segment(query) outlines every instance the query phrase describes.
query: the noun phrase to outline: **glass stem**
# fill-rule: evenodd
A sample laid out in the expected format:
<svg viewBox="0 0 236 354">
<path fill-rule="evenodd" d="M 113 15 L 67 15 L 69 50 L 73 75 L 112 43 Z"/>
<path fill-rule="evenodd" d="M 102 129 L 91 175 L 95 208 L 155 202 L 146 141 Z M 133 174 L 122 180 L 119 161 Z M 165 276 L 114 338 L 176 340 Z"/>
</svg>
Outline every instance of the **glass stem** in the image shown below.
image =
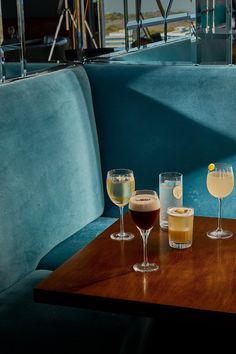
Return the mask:
<svg viewBox="0 0 236 354">
<path fill-rule="evenodd" d="M 120 214 L 120 234 L 121 236 L 124 235 L 124 223 L 123 212 L 123 208 L 124 208 L 122 205 L 120 208 L 119 206 Z"/>
<path fill-rule="evenodd" d="M 147 243 L 150 232 L 150 230 L 142 230 L 140 231 L 142 236 L 143 242 L 143 264 L 147 265 L 148 264 L 148 260 Z"/>
<path fill-rule="evenodd" d="M 222 198 L 218 198 L 218 225 L 217 230 L 222 230 Z"/>
</svg>

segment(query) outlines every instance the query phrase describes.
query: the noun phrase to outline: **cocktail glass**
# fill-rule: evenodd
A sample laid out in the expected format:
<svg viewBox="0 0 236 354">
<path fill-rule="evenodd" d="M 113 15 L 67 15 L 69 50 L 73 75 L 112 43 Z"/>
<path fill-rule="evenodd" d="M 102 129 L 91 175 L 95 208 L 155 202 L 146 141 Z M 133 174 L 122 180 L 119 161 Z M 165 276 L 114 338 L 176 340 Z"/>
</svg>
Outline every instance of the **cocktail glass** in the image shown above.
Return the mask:
<svg viewBox="0 0 236 354">
<path fill-rule="evenodd" d="M 222 199 L 226 197 L 232 193 L 234 186 L 234 175 L 232 165 L 225 163 L 211 163 L 208 167 L 207 180 L 206 182 L 209 193 L 213 196 L 218 199 L 218 224 L 216 229 L 211 231 L 207 231 L 207 236 L 213 239 L 222 239 L 229 238 L 234 234 L 228 230 L 224 230 L 222 227 Z"/>
<path fill-rule="evenodd" d="M 148 260 L 148 255 L 147 246 L 149 235 L 155 224 L 160 208 L 160 204 L 159 199 L 156 192 L 152 190 L 138 190 L 133 193 L 129 201 L 129 210 L 132 218 L 136 226 L 139 231 L 143 241 L 143 263 L 138 263 L 133 265 L 133 270 L 141 272 L 148 272 L 155 271 L 159 269 L 158 265 L 154 263 L 150 263 Z"/>
<path fill-rule="evenodd" d="M 135 183 L 133 171 L 129 169 L 113 169 L 109 171 L 108 170 L 106 182 L 107 192 L 112 202 L 119 207 L 120 213 L 120 231 L 111 234 L 110 237 L 114 240 L 130 240 L 134 238 L 134 234 L 124 231 L 124 223 L 123 212 L 124 206 L 128 204 L 130 198 L 132 193 L 135 189 Z"/>
</svg>

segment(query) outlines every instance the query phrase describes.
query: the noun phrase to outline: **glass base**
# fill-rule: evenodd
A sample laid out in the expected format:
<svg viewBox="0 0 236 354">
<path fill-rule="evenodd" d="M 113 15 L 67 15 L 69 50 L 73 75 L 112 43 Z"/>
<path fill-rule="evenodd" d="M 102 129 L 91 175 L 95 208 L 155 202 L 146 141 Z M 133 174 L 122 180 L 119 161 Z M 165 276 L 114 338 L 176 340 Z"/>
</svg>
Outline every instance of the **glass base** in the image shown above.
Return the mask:
<svg viewBox="0 0 236 354">
<path fill-rule="evenodd" d="M 127 232 L 122 233 L 118 232 L 114 232 L 116 233 L 112 233 L 110 236 L 111 239 L 120 241 L 124 240 L 124 241 L 128 240 L 132 240 L 134 237 L 135 236 L 131 233 Z"/>
<path fill-rule="evenodd" d="M 165 220 L 161 220 L 160 223 L 160 228 L 163 230 L 168 230 L 168 221 Z"/>
<path fill-rule="evenodd" d="M 150 272 L 155 271 L 159 269 L 159 266 L 157 264 L 153 263 L 138 263 L 134 265 L 133 264 L 133 268 L 135 271 L 142 272 Z"/>
<path fill-rule="evenodd" d="M 184 243 L 181 243 L 169 240 L 169 243 L 170 247 L 177 249 L 184 249 L 188 248 L 192 246 L 192 240 L 189 241 Z"/>
<path fill-rule="evenodd" d="M 213 239 L 225 239 L 229 238 L 233 236 L 233 233 L 231 231 L 227 230 L 219 229 L 215 229 L 217 230 L 209 231 L 207 232 L 207 236 Z"/>
</svg>

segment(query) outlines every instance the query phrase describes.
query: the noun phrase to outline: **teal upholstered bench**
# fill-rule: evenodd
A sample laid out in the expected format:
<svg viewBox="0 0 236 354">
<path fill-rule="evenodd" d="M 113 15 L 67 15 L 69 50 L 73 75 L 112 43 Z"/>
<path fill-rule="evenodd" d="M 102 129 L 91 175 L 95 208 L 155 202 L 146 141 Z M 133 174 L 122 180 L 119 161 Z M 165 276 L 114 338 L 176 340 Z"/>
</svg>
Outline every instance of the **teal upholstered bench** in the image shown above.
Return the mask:
<svg viewBox="0 0 236 354">
<path fill-rule="evenodd" d="M 100 161 L 100 155 L 89 82 L 84 68 L 79 66 L 74 68 L 62 70 L 12 82 L 0 86 L 1 113 L 0 118 L 0 296 L 0 336 L 3 353 L 78 353 L 82 354 L 95 352 L 97 347 L 102 348 L 102 353 L 136 353 L 135 348 L 143 343 L 147 327 L 151 323 L 150 319 L 88 311 L 34 303 L 33 298 L 33 287 L 63 262 L 117 219 L 110 217 L 103 217 L 104 205 L 104 194 Z M 131 331 L 135 337 L 130 336 Z"/>
<path fill-rule="evenodd" d="M 165 65 L 168 63 L 193 63 L 195 58 L 194 53 L 194 43 L 188 38 L 178 39 L 170 40 L 167 42 L 161 41 L 150 44 L 146 47 L 139 49 L 136 48 L 132 49 L 128 52 L 116 52 L 110 56 L 110 61 L 136 64 L 153 63 L 161 63 Z"/>
<path fill-rule="evenodd" d="M 0 117 L 0 325 L 0 342 L 6 345 L 4 353 L 42 353 L 45 349 L 45 338 L 50 352 L 61 353 L 94 353 L 97 347 L 102 348 L 103 353 L 122 354 L 140 353 L 149 332 L 148 327 L 153 323 L 150 319 L 74 309 L 33 303 L 32 288 L 52 271 L 114 221 L 118 214 L 117 208 L 108 200 L 105 185 L 107 169 L 118 167 L 131 168 L 135 173 L 136 188 L 152 188 L 158 190 L 158 173 L 169 170 L 178 170 L 184 173 L 184 202 L 194 207 L 196 215 L 216 216 L 217 202 L 207 193 L 205 181 L 208 163 L 216 161 L 230 161 L 236 170 L 236 148 L 235 93 L 236 71 L 234 67 L 218 66 L 204 67 L 188 66 L 134 65 L 113 63 L 109 64 L 91 64 L 65 69 L 0 85 L 1 112 Z M 235 217 L 235 191 L 226 199 L 223 209 L 224 217 Z"/>
<path fill-rule="evenodd" d="M 232 163 L 236 174 L 236 110 L 235 106 L 236 98 L 236 67 L 215 65 L 209 66 L 201 66 L 187 65 L 175 66 L 147 64 L 138 64 L 111 63 L 107 64 L 89 64 L 85 66 L 91 86 L 101 154 L 104 183 L 106 171 L 111 168 L 120 166 L 133 169 L 136 182 L 136 188 L 150 188 L 158 191 L 158 173 L 165 171 L 181 171 L 184 175 L 184 203 L 195 208 L 195 214 L 205 216 L 217 216 L 217 202 L 208 192 L 206 186 L 207 167 L 210 162 L 223 161 Z M 232 194 L 223 201 L 223 217 L 236 218 L 236 187 Z M 107 199 L 105 205 L 105 216 L 117 215 L 117 210 Z"/>
<path fill-rule="evenodd" d="M 40 63 L 27 63 L 26 65 L 26 69 L 27 75 L 43 72 L 61 67 L 61 68 L 65 67 L 65 64 L 49 63 L 51 62 L 46 63 L 42 63 L 38 62 Z M 21 63 L 19 62 L 5 62 L 4 66 L 5 74 L 4 72 L 6 80 L 10 79 L 19 78 L 22 76 L 21 69 Z M 1 72 L 1 67 L 0 69 L 0 74 Z M 3 78 L 1 77 L 0 77 L 1 80 Z"/>
</svg>

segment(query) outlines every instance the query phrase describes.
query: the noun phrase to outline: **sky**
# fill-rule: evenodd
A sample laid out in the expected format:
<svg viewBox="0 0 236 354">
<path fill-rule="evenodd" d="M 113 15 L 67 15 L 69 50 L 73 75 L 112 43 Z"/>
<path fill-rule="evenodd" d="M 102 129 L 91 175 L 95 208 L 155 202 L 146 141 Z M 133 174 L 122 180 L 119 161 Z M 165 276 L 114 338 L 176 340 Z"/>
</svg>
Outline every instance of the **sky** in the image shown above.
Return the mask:
<svg viewBox="0 0 236 354">
<path fill-rule="evenodd" d="M 184 12 L 189 11 L 194 12 L 195 8 L 195 1 L 185 0 L 175 0 L 173 1 L 172 10 L 175 11 L 182 11 Z M 105 10 L 106 13 L 113 12 L 123 12 L 123 0 L 104 0 Z M 156 0 L 142 0 L 142 12 L 151 11 L 157 11 L 158 7 L 157 6 Z M 129 11 L 130 13 L 134 12 L 134 8 L 135 0 L 128 0 L 129 6 Z M 162 3 L 164 8 L 166 8 L 169 2 L 169 0 L 161 0 Z"/>
</svg>

